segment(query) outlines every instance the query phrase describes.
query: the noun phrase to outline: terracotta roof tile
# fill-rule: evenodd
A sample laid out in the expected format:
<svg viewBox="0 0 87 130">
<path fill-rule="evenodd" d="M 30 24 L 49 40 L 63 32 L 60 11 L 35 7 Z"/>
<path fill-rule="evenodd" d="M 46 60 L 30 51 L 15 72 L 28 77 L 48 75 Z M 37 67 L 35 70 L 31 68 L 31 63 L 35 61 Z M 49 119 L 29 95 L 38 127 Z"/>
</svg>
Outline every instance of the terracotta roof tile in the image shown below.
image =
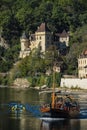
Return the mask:
<svg viewBox="0 0 87 130">
<path fill-rule="evenodd" d="M 65 37 L 69 36 L 69 35 L 64 29 L 63 31 L 60 35 L 60 37 Z"/>
<path fill-rule="evenodd" d="M 47 26 L 46 23 L 42 23 L 38 28 L 36 32 L 50 32 L 50 31 Z"/>
<path fill-rule="evenodd" d="M 87 55 L 87 50 L 86 51 L 85 49 L 84 54 Z"/>
<path fill-rule="evenodd" d="M 68 34 L 64 29 L 62 33 L 56 33 L 55 35 L 59 37 L 66 37 L 70 35 Z"/>
</svg>

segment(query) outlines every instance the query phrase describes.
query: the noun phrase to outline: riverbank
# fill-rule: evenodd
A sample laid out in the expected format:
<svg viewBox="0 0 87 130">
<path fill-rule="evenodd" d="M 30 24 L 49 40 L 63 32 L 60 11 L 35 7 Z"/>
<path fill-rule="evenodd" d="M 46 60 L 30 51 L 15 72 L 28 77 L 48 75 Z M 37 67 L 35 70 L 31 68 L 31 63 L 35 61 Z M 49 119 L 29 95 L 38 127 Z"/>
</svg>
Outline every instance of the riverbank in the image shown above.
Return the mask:
<svg viewBox="0 0 87 130">
<path fill-rule="evenodd" d="M 71 93 L 78 93 L 87 92 L 87 90 L 83 89 L 78 89 L 66 88 L 62 87 L 62 89 L 60 86 L 59 88 L 55 88 L 55 93 L 61 93 L 61 92 L 65 94 L 68 93 L 68 94 Z M 46 93 L 52 93 L 53 91 L 51 87 L 50 89 L 46 89 L 42 90 L 39 91 L 39 94 Z"/>
<path fill-rule="evenodd" d="M 30 87 L 30 84 L 28 80 L 24 78 L 20 79 L 22 78 L 17 78 L 11 86 L 6 86 L 8 85 L 4 86 L 6 85 L 0 85 L 0 88 L 7 88 L 20 89 L 27 89 L 25 88 L 29 89 L 27 88 L 32 89 L 39 91 L 40 95 L 42 93 L 52 93 L 53 89 L 54 88 L 49 88 L 45 85 L 44 85 L 40 87 L 38 86 L 34 87 Z M 70 92 L 68 93 L 73 92 L 87 92 L 87 89 L 84 89 L 76 87 L 70 87 L 72 88 L 66 87 L 56 87 L 55 90 L 55 92 L 60 92 L 58 91 L 66 92 Z"/>
</svg>

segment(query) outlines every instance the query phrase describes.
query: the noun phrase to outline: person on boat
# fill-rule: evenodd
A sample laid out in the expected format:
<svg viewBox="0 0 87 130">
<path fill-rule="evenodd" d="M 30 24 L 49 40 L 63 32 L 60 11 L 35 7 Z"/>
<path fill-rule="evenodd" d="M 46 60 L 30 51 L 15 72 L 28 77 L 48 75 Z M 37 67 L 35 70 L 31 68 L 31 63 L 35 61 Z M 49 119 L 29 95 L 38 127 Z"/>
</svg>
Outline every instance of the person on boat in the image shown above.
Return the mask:
<svg viewBox="0 0 87 130">
<path fill-rule="evenodd" d="M 65 99 L 64 103 L 65 101 L 64 105 L 65 109 L 69 111 L 72 105 L 72 98 L 68 95 L 66 95 Z"/>
<path fill-rule="evenodd" d="M 55 106 L 58 110 L 58 108 L 61 109 L 63 108 L 63 103 L 64 105 L 63 98 L 61 97 L 56 96 L 55 101 Z"/>
</svg>

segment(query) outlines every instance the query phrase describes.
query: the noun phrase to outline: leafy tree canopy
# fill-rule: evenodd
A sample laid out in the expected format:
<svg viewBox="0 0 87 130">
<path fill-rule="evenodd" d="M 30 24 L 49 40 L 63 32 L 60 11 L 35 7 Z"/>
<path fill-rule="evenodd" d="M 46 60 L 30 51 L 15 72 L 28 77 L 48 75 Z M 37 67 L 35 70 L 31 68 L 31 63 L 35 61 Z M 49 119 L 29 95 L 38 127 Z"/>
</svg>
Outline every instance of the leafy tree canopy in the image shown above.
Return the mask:
<svg viewBox="0 0 87 130">
<path fill-rule="evenodd" d="M 1 0 L 0 3 L 0 32 L 2 36 L 7 42 L 9 44 L 10 48 L 6 50 L 2 48 L 0 48 L 0 67 L 2 68 L 0 71 L 8 71 L 12 66 L 18 59 L 19 52 L 20 48 L 20 43 L 19 39 L 21 35 L 24 30 L 29 34 L 29 32 L 34 32 L 37 28 L 42 22 L 47 22 L 49 27 L 52 31 L 53 32 L 60 32 L 64 30 L 64 29 L 68 31 L 72 32 L 72 37 L 70 40 L 70 50 L 66 57 L 63 57 L 64 61 L 69 69 L 68 73 L 71 70 L 75 70 L 77 67 L 77 58 L 83 49 L 87 47 L 87 34 L 86 30 L 87 26 L 87 4 L 86 0 L 14 0 Z M 34 57 L 30 56 L 27 60 L 31 60 L 31 62 L 26 62 L 25 58 L 22 62 L 24 63 L 21 63 L 27 67 L 23 67 L 21 64 L 20 67 L 21 71 L 23 68 L 22 75 L 27 75 L 31 72 L 33 76 L 33 71 L 38 70 L 43 71 L 44 66 L 48 66 L 52 64 L 52 60 L 48 59 L 44 60 L 40 58 L 37 58 L 38 52 L 35 58 Z M 52 58 L 52 56 L 50 51 L 49 50 L 49 54 L 45 55 L 48 57 L 50 54 Z M 36 57 L 37 61 L 36 65 L 34 62 Z M 31 66 L 34 65 L 34 63 L 36 67 Z M 32 68 L 32 73 L 31 71 Z"/>
</svg>

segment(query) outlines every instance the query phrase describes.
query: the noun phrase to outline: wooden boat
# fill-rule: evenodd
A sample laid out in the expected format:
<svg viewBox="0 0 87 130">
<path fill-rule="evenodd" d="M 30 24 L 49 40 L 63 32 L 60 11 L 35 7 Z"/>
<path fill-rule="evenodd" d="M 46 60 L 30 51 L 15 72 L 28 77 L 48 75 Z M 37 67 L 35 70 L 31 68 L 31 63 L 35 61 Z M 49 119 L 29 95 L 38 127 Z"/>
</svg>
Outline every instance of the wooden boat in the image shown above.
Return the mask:
<svg viewBox="0 0 87 130">
<path fill-rule="evenodd" d="M 61 96 L 53 95 L 52 94 L 52 99 L 53 99 L 51 104 L 45 104 L 41 106 L 40 111 L 42 112 L 43 116 L 43 117 L 47 117 L 60 118 L 71 118 L 78 117 L 80 110 L 78 102 L 77 103 L 76 99 L 72 98 L 69 96 L 68 95 L 64 96 L 60 95 Z"/>
<path fill-rule="evenodd" d="M 53 81 L 53 90 L 51 98 L 51 103 L 49 104 L 43 104 L 40 108 L 41 113 L 42 111 L 42 116 L 45 117 L 60 118 L 74 118 L 78 117 L 78 116 L 80 112 L 79 104 L 77 100 L 75 98 L 70 95 L 61 95 L 60 93 L 56 94 L 55 91 L 55 85 Z"/>
</svg>

